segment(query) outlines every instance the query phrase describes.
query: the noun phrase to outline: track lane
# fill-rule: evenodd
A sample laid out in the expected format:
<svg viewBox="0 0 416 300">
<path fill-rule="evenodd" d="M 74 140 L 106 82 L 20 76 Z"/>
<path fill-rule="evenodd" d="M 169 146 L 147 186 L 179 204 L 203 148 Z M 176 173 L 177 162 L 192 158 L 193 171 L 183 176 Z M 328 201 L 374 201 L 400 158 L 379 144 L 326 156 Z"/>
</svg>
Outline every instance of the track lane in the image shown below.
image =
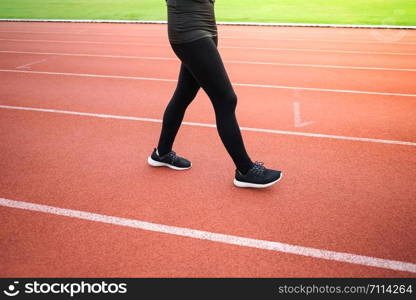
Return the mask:
<svg viewBox="0 0 416 300">
<path fill-rule="evenodd" d="M 246 43 L 236 39 L 227 40 L 220 37 L 220 47 L 255 48 L 265 49 L 274 48 L 288 48 L 325 50 L 336 51 L 341 49 L 344 51 L 357 51 L 357 47 L 360 51 L 373 52 L 386 52 L 414 54 L 415 52 L 416 44 L 394 45 L 383 43 L 371 43 L 367 44 L 342 42 L 334 43 L 330 41 L 313 42 L 301 40 L 302 41 L 272 40 L 264 40 L 255 42 L 248 39 Z M 104 37 L 93 39 L 89 36 L 80 39 L 75 36 L 66 38 L 59 34 L 52 35 L 48 34 L 41 35 L 25 34 L 0 34 L 0 39 L 7 40 L 13 40 L 24 41 L 28 40 L 43 41 L 59 41 L 67 43 L 94 43 L 98 44 L 129 45 L 134 45 L 138 46 L 145 43 L 150 44 L 160 45 L 168 43 L 167 36 L 161 37 L 156 37 L 152 36 L 148 37 L 124 39 L 119 37 L 114 37 L 110 38 Z"/>
<path fill-rule="evenodd" d="M 397 68 L 416 68 L 416 63 L 414 58 L 416 55 L 416 50 L 414 55 L 400 55 L 406 53 L 372 52 L 358 51 L 350 53 L 345 53 L 341 50 L 330 52 L 304 48 L 266 48 L 246 47 L 238 48 L 232 47 L 228 48 L 221 45 L 219 46 L 223 60 L 255 61 L 276 63 L 309 64 L 331 65 L 335 66 L 340 65 L 356 67 Z M 28 52 L 67 53 L 93 55 L 105 55 L 138 56 L 176 58 L 168 43 L 153 44 L 145 43 L 139 43 L 136 45 L 125 45 L 121 48 L 111 43 L 98 45 L 93 43 L 70 43 L 51 40 L 2 40 L 1 51 L 24 51 Z"/>
<path fill-rule="evenodd" d="M 279 37 L 312 39 L 327 39 L 331 37 L 339 39 L 358 41 L 378 41 L 377 37 L 384 36 L 390 39 L 385 42 L 391 41 L 394 42 L 391 38 L 396 37 L 398 33 L 406 32 L 401 35 L 400 41 L 407 42 L 416 42 L 416 34 L 411 30 L 389 30 L 342 28 L 320 28 L 310 27 L 306 32 L 304 27 L 272 27 L 264 26 L 260 27 L 254 26 L 233 26 L 219 25 L 218 28 L 221 34 L 229 34 L 238 35 L 246 37 L 255 37 L 268 38 Z M 26 31 L 53 31 L 63 33 L 93 34 L 95 33 L 107 35 L 109 34 L 128 35 L 139 35 L 148 32 L 155 34 L 166 34 L 166 24 L 119 24 L 97 23 L 54 23 L 53 29 L 51 29 L 51 23 L 29 22 L 0 22 L 0 30 L 5 31 L 9 30 Z M 382 32 L 384 35 L 377 35 L 377 32 Z"/>
<path fill-rule="evenodd" d="M 222 244 L 115 226 L 0 207 L 0 215 L 3 220 L 0 243 L 5 252 L 0 258 L 2 268 L 0 272 L 3 277 L 204 277 L 347 277 L 367 277 L 369 273 L 374 277 L 412 277 L 407 273 L 335 262 L 327 262 L 305 257 Z M 38 228 L 49 228 L 42 231 Z"/>
<path fill-rule="evenodd" d="M 407 44 L 412 44 L 416 43 L 416 36 L 412 30 L 394 29 L 334 28 L 319 28 L 309 27 L 307 35 L 303 27 L 278 27 L 238 26 L 218 25 L 219 31 L 226 38 L 235 39 L 238 34 L 240 39 L 274 40 L 278 39 L 295 40 L 324 41 L 366 43 Z M 3 23 L 0 27 L 0 33 L 20 33 L 55 34 L 90 35 L 117 35 L 129 38 L 132 37 L 146 37 L 152 35 L 162 36 L 166 35 L 166 24 L 95 24 L 59 23 L 60 27 L 55 25 L 53 29 L 46 24 L 40 23 L 36 24 L 28 22 L 22 22 L 9 26 Z"/>
<path fill-rule="evenodd" d="M 0 180 L 2 192 L 10 198 L 36 199 L 60 206 L 65 203 L 77 208 L 175 224 L 221 232 L 226 228 L 232 233 L 330 249 L 415 262 L 414 221 L 412 213 L 416 209 L 411 198 L 416 189 L 413 183 L 414 148 L 408 147 L 293 137 L 244 132 L 249 149 L 269 165 L 276 165 L 287 171 L 284 184 L 267 191 L 239 191 L 224 183 L 231 181 L 233 170 L 230 160 L 224 164 L 226 156 L 214 129 L 183 126 L 176 147 L 180 153 L 198 153 L 192 172 L 163 177 L 164 170 L 151 170 L 143 162 L 158 135 L 160 124 L 112 120 L 93 120 L 83 117 L 53 116 L 45 113 L 2 111 L 2 140 L 6 141 L 1 150 L 9 158 L 1 163 L 5 176 Z M 153 274 L 208 276 L 236 274 L 242 276 L 315 276 L 319 274 L 337 276 L 408 276 L 402 273 L 330 262 L 287 255 L 277 258 L 254 251 L 213 245 L 209 252 L 213 255 L 203 261 L 194 252 L 206 253 L 207 243 L 185 243 L 183 239 L 171 238 L 163 244 L 155 234 L 142 234 L 139 239 L 147 242 L 128 249 L 122 245 L 137 239 L 137 232 L 123 235 L 115 251 L 109 251 L 98 245 L 110 235 L 105 226 L 95 224 L 81 240 L 76 237 L 69 242 L 53 239 L 66 228 L 86 230 L 86 222 L 68 222 L 48 216 L 37 216 L 31 213 L 19 218 L 16 211 L 9 220 L 28 225 L 7 249 L 11 249 L 9 268 L 12 274 L 39 274 L 39 264 L 20 265 L 21 257 L 29 259 L 43 253 L 42 262 L 52 262 L 44 271 L 51 275 L 59 270 L 66 274 L 119 274 L 125 271 L 128 277 L 140 268 L 146 276 Z M 144 111 L 165 106 L 166 100 L 156 99 L 150 103 L 134 102 L 134 87 L 139 87 L 146 99 L 155 97 L 152 83 L 146 83 L 146 88 L 134 82 L 121 81 L 126 89 L 120 94 L 118 79 L 116 87 L 103 88 L 101 80 L 80 78 L 84 87 L 73 89 L 80 82 L 65 77 L 66 85 L 53 75 L 48 89 L 12 91 L 28 81 L 20 81 L 14 86 L 20 76 L 12 76 L 11 87 L 2 98 L 20 104 L 49 105 L 52 101 L 72 109 L 74 104 L 92 111 L 100 107 L 110 111 Z M 297 97 L 309 116 L 325 108 L 334 113 L 331 117 L 320 116 L 330 131 L 362 126 L 364 117 L 370 115 L 365 132 L 397 135 L 414 137 L 411 102 L 401 105 L 392 102 L 390 97 L 355 96 L 341 97 L 345 113 L 342 122 L 334 122 L 341 113 L 329 96 L 319 109 L 303 106 L 314 93 L 308 92 L 292 95 L 285 91 L 275 92 L 283 98 Z M 32 237 L 39 235 L 27 218 L 42 224 L 56 224 L 57 234 L 52 236 L 40 235 L 46 246 L 55 241 L 56 248 L 48 248 L 34 242 Z M 192 117 L 204 118 L 209 105 L 207 98 L 191 106 Z M 258 124 L 258 116 L 251 115 L 251 104 L 240 98 L 244 121 Z M 66 267 L 56 267 L 56 249 L 68 254 Z M 270 93 L 264 92 L 266 107 L 277 107 Z M 270 111 L 261 111 L 265 124 L 270 124 Z M 115 262 L 104 265 L 95 258 L 105 252 L 106 262 Z M 18 252 L 21 245 L 32 245 L 33 251 Z M 3 230 L 8 238 L 17 227 L 10 226 Z M 278 108 L 287 112 L 292 103 L 286 101 Z M 249 89 L 257 96 L 258 88 L 235 87 L 245 91 Z M 254 263 L 242 266 L 237 263 L 248 258 Z M 122 253 L 127 262 L 114 257 L 114 252 Z M 136 250 L 145 248 L 146 255 L 138 255 Z M 209 152 L 202 150 L 207 143 L 213 148 Z M 346 116 L 352 112 L 353 118 L 348 125 Z M 86 89 L 96 84 L 95 94 Z M 40 76 L 28 76 L 37 82 Z M 116 103 L 107 98 L 123 99 Z M 282 118 L 288 126 L 289 116 Z M 371 117 L 370 109 L 379 117 Z M 167 88 L 160 95 L 169 95 Z M 400 128 L 400 118 L 406 120 Z M 354 107 L 345 103 L 353 101 Z M 363 115 L 355 112 L 358 107 Z M 276 152 L 267 151 L 271 146 Z M 65 91 L 65 99 L 59 96 Z M 96 238 L 103 231 L 103 237 Z"/>
<path fill-rule="evenodd" d="M 248 87 L 235 87 L 239 100 L 237 111 L 240 126 L 256 128 L 273 129 L 319 133 L 357 137 L 364 137 L 408 141 L 414 141 L 416 124 L 414 117 L 416 99 L 397 100 L 388 96 L 336 94 L 308 91 L 277 90 L 272 93 L 268 90 Z M 0 73 L 0 77 L 6 88 L 3 92 L 2 105 L 47 108 L 75 111 L 160 119 L 175 87 L 175 82 L 145 82 L 130 80 L 72 77 L 47 75 Z M 204 92 L 201 90 L 185 115 L 185 121 L 215 124 L 213 109 L 209 100 Z M 295 103 L 298 103 L 298 110 L 301 127 L 295 127 Z M 313 122 L 305 126 L 304 122 Z"/>
<path fill-rule="evenodd" d="M 304 67 L 345 69 L 367 69 L 374 68 L 382 71 L 390 69 L 415 71 L 416 63 L 412 56 L 378 55 L 363 53 L 324 53 L 316 52 L 306 56 L 300 51 L 283 50 L 278 53 L 270 50 L 244 49 L 224 48 L 226 49 L 220 49 L 223 60 L 227 63 L 254 64 L 258 65 L 265 64 L 290 64 L 294 66 L 304 65 Z M 171 49 L 166 48 L 167 45 L 157 46 L 150 44 L 144 44 L 139 47 L 131 47 L 125 51 L 121 51 L 113 48 L 106 51 L 107 47 L 100 49 L 98 54 L 96 47 L 74 47 L 70 47 L 66 44 L 54 44 L 48 43 L 40 45 L 30 42 L 26 44 L 5 41 L 2 45 L 0 53 L 22 55 L 22 54 L 35 55 L 102 57 L 111 57 L 121 59 L 135 59 L 139 60 L 154 59 L 177 60 Z"/>
<path fill-rule="evenodd" d="M 225 63 L 230 78 L 233 83 L 273 85 L 317 88 L 391 93 L 416 94 L 414 83 L 416 79 L 416 72 L 388 71 L 348 69 L 333 69 L 286 66 L 260 65 L 251 65 L 231 63 Z M 175 60 L 156 60 L 159 68 L 155 69 L 153 60 L 121 59 L 105 57 L 90 57 L 58 56 L 0 53 L 0 57 L 4 57 L 0 62 L 0 69 L 13 69 L 25 64 L 45 59 L 43 63 L 34 65 L 31 70 L 38 71 L 95 74 L 175 79 L 177 78 L 179 62 Z"/>
<path fill-rule="evenodd" d="M 308 48 L 315 47 L 327 50 L 341 48 L 345 50 L 353 50 L 358 47 L 363 51 L 395 51 L 399 49 L 403 52 L 414 53 L 416 48 L 415 33 L 411 30 L 369 30 L 369 35 L 367 39 L 363 40 L 350 40 L 339 36 L 340 30 L 324 28 L 315 28 L 323 33 L 321 37 L 311 39 L 306 37 L 297 37 L 279 36 L 279 32 L 270 38 L 259 38 L 258 34 L 254 33 L 250 35 L 246 35 L 239 32 L 232 34 L 219 30 L 220 38 L 226 46 L 265 47 L 276 46 L 290 48 Z M 91 41 L 124 42 L 128 42 L 167 43 L 167 37 L 166 25 L 149 25 L 152 26 L 161 26 L 162 30 L 159 34 L 154 34 L 140 33 L 137 35 L 121 35 L 115 32 L 114 33 L 94 34 L 96 31 L 78 34 L 71 33 L 71 30 L 54 33 L 30 31 L 7 32 L 0 32 L 0 38 L 17 38 L 15 37 L 30 39 L 36 38 L 41 39 L 47 37 L 57 39 L 74 40 L 85 40 L 86 36 Z M 137 32 L 145 32 L 146 26 L 136 24 Z M 406 36 L 412 36 L 411 40 L 404 40 Z"/>
<path fill-rule="evenodd" d="M 285 173 L 285 179 L 273 188 L 261 191 L 241 190 L 232 186 L 233 167 L 214 129 L 185 126 L 180 131 L 175 149 L 192 160 L 195 166 L 188 172 L 174 172 L 169 170 L 149 168 L 145 160 L 155 143 L 161 124 L 60 115 L 32 112 L 1 111 L 3 127 L 2 138 L 3 142 L 1 151 L 7 158 L 2 164 L 3 175 L 1 181 L 2 197 L 10 199 L 29 199 L 48 205 L 70 208 L 171 225 L 337 251 L 411 262 L 415 262 L 414 223 L 413 213 L 415 208 L 413 197 L 416 187 L 412 178 L 416 175 L 413 166 L 416 162 L 413 149 L 403 146 L 355 143 L 347 141 L 313 140 L 300 137 L 278 136 L 259 133 L 244 132 L 246 145 L 253 158 L 264 160 L 267 165 L 281 168 Z"/>
</svg>

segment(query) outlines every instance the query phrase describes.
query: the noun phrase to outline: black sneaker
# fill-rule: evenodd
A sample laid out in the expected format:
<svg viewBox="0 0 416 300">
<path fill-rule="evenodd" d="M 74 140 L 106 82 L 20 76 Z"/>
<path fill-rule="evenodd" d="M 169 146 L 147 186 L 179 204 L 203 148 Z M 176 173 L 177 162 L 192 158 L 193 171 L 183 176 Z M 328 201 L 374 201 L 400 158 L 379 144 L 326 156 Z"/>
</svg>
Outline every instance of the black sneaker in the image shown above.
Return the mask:
<svg viewBox="0 0 416 300">
<path fill-rule="evenodd" d="M 191 168 L 192 164 L 192 163 L 184 158 L 177 156 L 175 152 L 171 151 L 163 156 L 159 156 L 158 152 L 156 148 L 155 147 L 152 153 L 148 158 L 148 164 L 154 167 L 159 167 L 164 166 L 177 170 L 185 170 Z"/>
<path fill-rule="evenodd" d="M 236 173 L 234 181 L 234 185 L 238 187 L 265 188 L 268 187 L 279 181 L 282 177 L 282 172 L 280 171 L 268 169 L 264 167 L 264 163 L 256 161 L 253 166 L 246 174 L 242 174 L 239 170 L 236 170 Z"/>
</svg>

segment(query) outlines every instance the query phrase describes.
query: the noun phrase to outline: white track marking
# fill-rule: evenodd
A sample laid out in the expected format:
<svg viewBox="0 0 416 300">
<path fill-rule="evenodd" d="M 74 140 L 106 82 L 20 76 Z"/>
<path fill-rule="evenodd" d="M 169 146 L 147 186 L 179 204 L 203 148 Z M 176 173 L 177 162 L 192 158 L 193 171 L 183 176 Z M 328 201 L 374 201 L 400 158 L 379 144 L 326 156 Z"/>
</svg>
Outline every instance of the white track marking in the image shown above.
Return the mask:
<svg viewBox="0 0 416 300">
<path fill-rule="evenodd" d="M 168 42 L 165 44 L 140 43 L 138 42 L 115 42 L 93 41 L 75 41 L 61 40 L 57 40 L 27 39 L 8 39 L 0 38 L 0 41 L 5 41 L 26 42 L 33 42 L 40 43 L 38 42 L 47 43 L 47 42 L 54 43 L 65 43 L 70 44 L 74 43 L 87 44 L 98 44 L 119 45 L 124 45 L 143 46 L 153 46 L 160 47 L 165 46 L 165 47 L 169 46 Z"/>
<path fill-rule="evenodd" d="M 231 83 L 234 86 L 238 86 L 260 88 L 285 89 L 315 91 L 322 92 L 345 93 L 360 94 L 377 95 L 388 96 L 411 97 L 416 97 L 416 94 L 393 93 L 387 92 L 362 91 L 354 90 L 329 89 L 319 88 L 300 87 L 290 86 L 270 85 L 262 84 Z M 124 76 L 120 75 L 102 75 L 96 74 L 74 73 L 57 72 L 37 71 L 14 70 L 6 69 L 0 69 L 0 72 L 19 73 L 35 74 L 68 76 L 83 77 L 104 78 L 121 79 L 138 80 L 151 81 L 174 82 L 178 80 L 174 79 L 152 78 L 148 77 Z"/>
<path fill-rule="evenodd" d="M 177 80 L 175 79 L 149 78 L 145 77 L 128 76 L 116 75 L 108 75 L 90 74 L 74 73 L 52 72 L 35 71 L 13 70 L 1 70 L 0 68 L 0 72 L 22 73 L 33 74 L 55 75 L 69 76 L 82 77 L 105 78 L 121 79 L 140 80 L 156 81 L 171 82 L 177 82 Z"/>
<path fill-rule="evenodd" d="M 277 41 L 297 41 L 313 43 L 313 42 L 336 43 L 348 43 L 371 44 L 387 44 L 410 45 L 416 45 L 416 42 L 402 42 L 384 41 L 376 40 L 372 41 L 352 40 L 348 40 L 326 39 L 316 39 L 310 40 L 312 39 L 296 38 L 273 38 L 251 37 L 238 37 L 226 36 L 222 35 L 220 39 L 231 39 L 242 40 L 246 39 L 251 40 Z"/>
<path fill-rule="evenodd" d="M 398 68 L 369 67 L 359 66 L 332 65 L 312 64 L 281 63 L 277 62 L 265 62 L 251 61 L 229 60 L 223 60 L 224 62 L 229 63 L 241 64 L 264 65 L 282 66 L 299 67 L 324 68 L 347 69 L 369 70 L 388 71 L 395 71 L 416 72 L 416 69 Z M 94 54 L 72 53 L 41 52 L 17 51 L 0 50 L 0 53 L 13 54 L 20 54 L 43 55 L 48 55 L 78 57 L 94 57 L 105 58 L 128 59 L 151 60 L 156 60 L 177 61 L 177 58 L 171 57 L 161 57 L 139 56 L 110 55 L 108 54 Z"/>
<path fill-rule="evenodd" d="M 243 86 L 248 87 L 265 88 L 282 89 L 305 90 L 312 91 L 329 92 L 342 93 L 365 94 L 374 95 L 393 96 L 412 97 L 416 97 L 416 94 L 391 93 L 385 92 L 362 91 L 352 90 L 329 89 L 316 88 L 300 87 L 287 86 L 271 85 L 255 84 L 251 84 L 233 83 L 234 86 Z"/>
<path fill-rule="evenodd" d="M 41 60 L 35 61 L 27 64 L 16 67 L 16 69 L 20 69 L 27 68 L 33 65 L 41 63 L 47 61 L 47 59 L 43 59 Z"/>
<path fill-rule="evenodd" d="M 138 220 L 100 214 L 39 204 L 0 198 L 0 206 L 11 208 L 67 217 L 101 223 L 109 224 L 160 233 L 226 244 L 272 251 L 315 258 L 347 263 L 406 272 L 416 273 L 416 264 L 412 263 L 385 259 L 354 254 L 300 246 L 277 242 L 224 234 L 187 228 L 154 223 Z"/>
<path fill-rule="evenodd" d="M 367 51 L 345 50 L 334 50 L 316 49 L 294 48 L 282 48 L 260 47 L 254 47 L 232 46 L 226 46 L 220 45 L 219 48 L 222 49 L 236 49 L 255 50 L 278 51 L 308 52 L 329 53 L 355 54 L 374 55 L 384 55 L 407 56 L 416 56 L 416 53 L 409 53 L 387 52 Z M 146 43 L 128 42 L 113 42 L 91 41 L 73 41 L 61 40 L 21 39 L 8 39 L 0 38 L 0 41 L 26 42 L 45 43 L 62 43 L 71 44 L 75 43 L 86 44 L 93 44 L 116 45 L 125 45 L 144 46 L 167 47 L 169 46 L 168 42 L 159 44 Z"/>
<path fill-rule="evenodd" d="M 116 33 L 94 32 L 88 31 L 90 32 L 84 32 L 88 30 L 84 29 L 83 31 L 72 32 L 64 31 L 49 32 L 35 31 L 35 32 L 19 30 L 13 31 L 1 31 L 0 29 L 0 33 L 14 33 L 31 34 L 29 35 L 36 34 L 49 34 L 70 35 L 77 35 L 98 36 L 110 36 L 131 37 L 152 37 L 165 38 L 166 36 L 166 32 L 164 31 L 160 31 L 150 32 L 154 34 L 130 34 Z M 155 32 L 159 34 L 155 36 Z"/>
<path fill-rule="evenodd" d="M 301 119 L 300 104 L 299 102 L 295 102 L 293 103 L 294 115 L 294 126 L 297 127 L 305 127 L 314 123 L 315 123 L 314 121 L 302 122 Z"/>
<path fill-rule="evenodd" d="M 220 39 L 243 40 L 253 40 L 276 41 L 298 41 L 305 42 L 344 43 L 374 44 L 385 44 L 408 45 L 415 45 L 416 42 L 403 42 L 391 41 L 369 40 L 350 40 L 328 39 L 316 39 L 296 38 L 274 37 L 257 37 L 259 36 L 252 37 L 240 35 L 239 37 L 229 36 L 222 34 Z M 53 34 L 80 35 L 87 35 L 91 36 L 95 35 L 110 36 L 118 35 L 116 36 L 137 37 L 150 37 L 148 36 L 163 38 L 167 37 L 165 33 L 155 36 L 156 35 L 140 34 L 123 34 L 90 32 L 91 33 L 69 32 L 65 32 L 57 31 L 59 32 L 23 31 L 17 31 L 0 31 L 0 33 L 10 33 L 35 34 Z M 401 32 L 407 33 L 407 31 L 403 31 Z"/>
<path fill-rule="evenodd" d="M 283 51 L 304 52 L 337 53 L 348 54 L 383 55 L 387 55 L 410 56 L 416 56 L 416 53 L 389 52 L 371 51 L 348 50 L 330 50 L 322 49 L 288 48 L 281 48 L 259 47 L 252 47 L 230 46 L 219 46 L 219 48 L 236 49 L 260 50 L 275 51 Z"/>
<path fill-rule="evenodd" d="M 369 138 L 365 138 L 333 135 L 313 133 L 292 131 L 288 131 L 267 129 L 246 127 L 239 127 L 243 131 L 247 131 L 269 133 L 276 134 L 300 136 L 307 137 L 332 139 L 365 142 L 369 142 L 385 144 L 391 144 L 409 146 L 416 146 L 416 142 L 411 142 L 392 140 Z M 52 113 L 73 115 L 91 117 L 115 119 L 150 122 L 157 123 L 161 123 L 162 119 L 143 118 L 139 117 L 102 114 L 81 112 L 62 110 L 41 108 L 0 105 L 0 108 L 14 110 L 18 110 L 42 112 Z M 216 124 L 212 124 L 193 122 L 187 122 L 185 121 L 181 124 L 192 126 L 216 128 Z"/>
<path fill-rule="evenodd" d="M 129 56 L 121 55 L 99 54 L 91 54 L 77 53 L 73 53 L 41 52 L 19 51 L 17 51 L 0 50 L 0 53 L 13 54 L 18 54 L 49 55 L 64 56 L 85 57 L 92 57 L 113 58 L 129 59 L 158 60 L 171 60 L 178 61 L 178 59 L 174 57 L 160 57 L 138 56 Z"/>
<path fill-rule="evenodd" d="M 312 64 L 285 63 L 271 62 L 244 61 L 232 60 L 224 60 L 224 62 L 230 63 L 243 64 L 266 65 L 283 66 L 300 67 L 323 68 L 343 69 L 364 70 L 390 71 L 397 71 L 416 72 L 416 69 L 400 68 L 394 68 L 374 67 L 356 66 L 334 65 Z"/>
<path fill-rule="evenodd" d="M 250 26 L 255 28 L 259 26 L 270 27 L 310 27 L 333 28 L 355 28 L 378 29 L 416 29 L 416 26 L 392 25 L 370 25 L 348 24 L 331 24 L 309 23 L 287 23 L 265 22 L 231 22 L 217 21 L 217 25 L 227 25 L 236 27 L 241 26 L 249 27 Z M 80 19 L 21 19 L 1 18 L 0 22 L 4 21 L 7 22 L 28 22 L 49 23 L 53 22 L 66 23 L 104 23 L 135 24 L 162 24 L 166 25 L 168 21 L 158 20 L 114 20 Z"/>
<path fill-rule="evenodd" d="M 386 55 L 409 56 L 416 56 L 416 53 L 407 53 L 389 52 L 369 51 L 347 50 L 335 50 L 317 49 L 295 48 L 282 48 L 260 47 L 253 47 L 231 46 L 219 46 L 219 48 L 238 49 L 260 50 L 273 51 L 282 51 L 305 52 L 309 52 L 328 53 L 351 54 L 375 55 Z"/>
</svg>

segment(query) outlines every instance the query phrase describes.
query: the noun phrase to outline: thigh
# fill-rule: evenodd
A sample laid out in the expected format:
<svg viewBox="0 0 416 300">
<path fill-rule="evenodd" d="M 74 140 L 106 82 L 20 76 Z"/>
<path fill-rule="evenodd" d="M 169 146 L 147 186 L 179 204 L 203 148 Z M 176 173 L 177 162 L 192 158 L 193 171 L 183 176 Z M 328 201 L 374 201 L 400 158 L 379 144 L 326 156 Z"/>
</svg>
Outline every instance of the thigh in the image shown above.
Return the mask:
<svg viewBox="0 0 416 300">
<path fill-rule="evenodd" d="M 216 41 L 211 38 L 203 38 L 191 43 L 183 44 L 179 46 L 173 45 L 173 50 L 200 85 L 208 95 L 215 102 L 218 96 L 225 95 L 233 91 L 233 89 L 222 60 L 217 48 Z"/>
<path fill-rule="evenodd" d="M 186 95 L 185 98 L 194 97 L 198 91 L 200 87 L 199 83 L 188 69 L 183 63 L 181 63 L 178 81 L 175 93 L 181 93 Z"/>
</svg>

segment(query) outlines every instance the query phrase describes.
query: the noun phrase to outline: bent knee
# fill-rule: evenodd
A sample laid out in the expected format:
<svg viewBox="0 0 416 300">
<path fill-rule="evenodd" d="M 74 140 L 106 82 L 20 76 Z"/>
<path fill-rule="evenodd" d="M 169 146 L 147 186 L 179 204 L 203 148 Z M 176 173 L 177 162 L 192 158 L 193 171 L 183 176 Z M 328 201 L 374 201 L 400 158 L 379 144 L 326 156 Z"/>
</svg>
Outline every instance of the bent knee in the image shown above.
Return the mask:
<svg viewBox="0 0 416 300">
<path fill-rule="evenodd" d="M 175 104 L 178 105 L 186 107 L 194 100 L 198 92 L 198 89 L 191 89 L 187 90 L 176 90 L 174 94 L 172 99 L 176 100 L 175 101 Z"/>
<path fill-rule="evenodd" d="M 238 101 L 237 96 L 234 91 L 228 91 L 224 96 L 224 97 L 223 101 L 225 106 L 229 109 L 235 109 Z"/>
</svg>

